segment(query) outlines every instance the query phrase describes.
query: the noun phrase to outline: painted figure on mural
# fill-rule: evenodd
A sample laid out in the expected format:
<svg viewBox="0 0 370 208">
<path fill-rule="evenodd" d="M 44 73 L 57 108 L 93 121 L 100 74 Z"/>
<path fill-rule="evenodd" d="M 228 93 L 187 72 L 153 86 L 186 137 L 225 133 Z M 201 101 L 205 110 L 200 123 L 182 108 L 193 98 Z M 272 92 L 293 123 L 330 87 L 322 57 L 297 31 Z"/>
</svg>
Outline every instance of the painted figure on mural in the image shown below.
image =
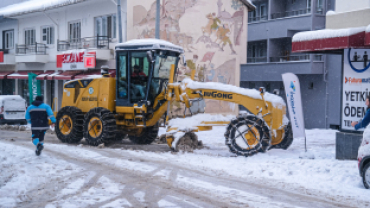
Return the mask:
<svg viewBox="0 0 370 208">
<path fill-rule="evenodd" d="M 218 29 L 217 34 L 217 38 L 215 42 L 217 42 L 219 39 L 220 43 L 219 44 L 223 43 L 222 44 L 221 50 L 223 51 L 224 46 L 228 44 L 229 44 L 231 50 L 233 55 L 236 54 L 235 49 L 234 51 L 233 45 L 228 35 L 230 34 L 229 24 L 224 24 L 223 26 Z"/>
<path fill-rule="evenodd" d="M 192 60 L 188 59 L 190 60 L 186 60 L 187 68 L 188 68 L 185 73 L 185 75 L 190 76 L 191 76 L 191 73 L 192 71 L 197 69 L 196 63 L 198 59 L 198 56 L 197 55 L 193 55 L 193 59 Z"/>
</svg>

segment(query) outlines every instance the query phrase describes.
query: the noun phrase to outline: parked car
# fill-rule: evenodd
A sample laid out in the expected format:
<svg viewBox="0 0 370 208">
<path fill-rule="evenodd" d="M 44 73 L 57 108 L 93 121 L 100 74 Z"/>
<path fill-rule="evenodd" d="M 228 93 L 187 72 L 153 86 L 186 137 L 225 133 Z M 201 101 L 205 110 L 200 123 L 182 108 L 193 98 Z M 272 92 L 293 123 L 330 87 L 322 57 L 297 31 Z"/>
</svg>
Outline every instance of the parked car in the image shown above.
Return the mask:
<svg viewBox="0 0 370 208">
<path fill-rule="evenodd" d="M 363 183 L 366 189 L 369 189 L 370 187 L 370 125 L 368 125 L 363 134 L 363 138 L 358 153 L 358 165 L 360 176 L 362 177 Z"/>
<path fill-rule="evenodd" d="M 18 95 L 0 95 L 0 124 L 20 124 L 25 125 L 28 123 L 25 119 L 25 115 L 27 107 L 27 103 L 25 99 Z"/>
</svg>

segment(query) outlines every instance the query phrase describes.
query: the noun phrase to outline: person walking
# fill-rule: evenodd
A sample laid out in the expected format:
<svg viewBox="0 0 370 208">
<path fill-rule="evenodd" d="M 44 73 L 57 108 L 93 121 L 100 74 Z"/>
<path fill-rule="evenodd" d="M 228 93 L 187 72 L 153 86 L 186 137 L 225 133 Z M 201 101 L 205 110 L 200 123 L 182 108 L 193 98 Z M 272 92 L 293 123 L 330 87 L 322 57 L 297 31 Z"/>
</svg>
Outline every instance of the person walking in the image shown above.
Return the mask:
<svg viewBox="0 0 370 208">
<path fill-rule="evenodd" d="M 51 107 L 43 102 L 43 96 L 39 95 L 40 96 L 36 96 L 36 98 L 34 102 L 32 102 L 32 105 L 27 108 L 26 114 L 26 118 L 27 122 L 31 124 L 32 136 L 32 142 L 36 147 L 36 148 L 35 152 L 38 157 L 40 155 L 42 150 L 43 150 L 44 137 L 47 129 L 49 129 L 49 119 L 50 119 L 52 123 L 51 127 L 55 125 L 56 120 L 52 111 Z"/>
<path fill-rule="evenodd" d="M 365 103 L 366 107 L 367 107 L 365 115 L 363 119 L 359 122 L 352 122 L 351 124 L 353 128 L 354 126 L 355 130 L 357 130 L 361 128 L 366 128 L 367 126 L 370 122 L 370 96 L 367 96 Z"/>
</svg>

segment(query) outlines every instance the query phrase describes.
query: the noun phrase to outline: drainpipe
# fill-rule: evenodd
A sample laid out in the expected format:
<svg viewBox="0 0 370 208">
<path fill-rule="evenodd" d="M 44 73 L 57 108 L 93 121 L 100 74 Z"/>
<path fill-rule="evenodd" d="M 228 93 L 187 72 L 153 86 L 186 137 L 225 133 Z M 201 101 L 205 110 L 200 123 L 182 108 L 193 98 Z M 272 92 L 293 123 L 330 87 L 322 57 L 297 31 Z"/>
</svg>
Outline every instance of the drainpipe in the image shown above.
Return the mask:
<svg viewBox="0 0 370 208">
<path fill-rule="evenodd" d="M 119 43 L 126 42 L 127 40 L 127 0 L 123 0 L 123 10 L 121 7 L 121 0 L 117 0 L 117 3 L 115 0 L 111 0 L 117 7 L 117 11 L 118 27 L 119 35 L 118 33 L 119 39 Z M 122 21 L 121 13 L 125 14 L 124 15 L 124 21 Z M 122 33 L 122 28 L 126 29 L 124 33 Z"/>
<path fill-rule="evenodd" d="M 327 126 L 328 120 L 327 122 L 328 118 L 327 112 L 328 104 L 328 95 L 329 95 L 328 91 L 328 87 L 327 74 L 328 74 L 327 71 L 327 56 L 325 55 L 324 69 L 323 80 L 325 82 L 325 86 L 326 90 L 325 91 L 326 95 L 325 104 L 325 128 L 329 128 Z"/>
</svg>

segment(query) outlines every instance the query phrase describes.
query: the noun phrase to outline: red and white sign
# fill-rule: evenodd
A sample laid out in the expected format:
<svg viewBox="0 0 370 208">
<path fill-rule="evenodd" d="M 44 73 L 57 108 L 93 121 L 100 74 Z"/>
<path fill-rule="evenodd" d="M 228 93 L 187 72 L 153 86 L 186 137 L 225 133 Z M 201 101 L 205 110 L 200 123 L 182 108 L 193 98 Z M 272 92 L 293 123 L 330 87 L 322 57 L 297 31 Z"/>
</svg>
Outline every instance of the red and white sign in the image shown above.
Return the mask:
<svg viewBox="0 0 370 208">
<path fill-rule="evenodd" d="M 62 54 L 58 55 L 57 56 L 57 68 L 62 68 L 62 70 L 86 70 L 89 68 L 95 68 L 96 58 L 96 52 L 89 52 L 86 50 L 70 50 L 72 51 L 67 51 Z M 87 56 L 88 64 L 85 63 L 84 60 Z"/>
<path fill-rule="evenodd" d="M 4 52 L 2 51 L 0 51 L 0 63 L 3 63 L 4 61 Z"/>
</svg>

